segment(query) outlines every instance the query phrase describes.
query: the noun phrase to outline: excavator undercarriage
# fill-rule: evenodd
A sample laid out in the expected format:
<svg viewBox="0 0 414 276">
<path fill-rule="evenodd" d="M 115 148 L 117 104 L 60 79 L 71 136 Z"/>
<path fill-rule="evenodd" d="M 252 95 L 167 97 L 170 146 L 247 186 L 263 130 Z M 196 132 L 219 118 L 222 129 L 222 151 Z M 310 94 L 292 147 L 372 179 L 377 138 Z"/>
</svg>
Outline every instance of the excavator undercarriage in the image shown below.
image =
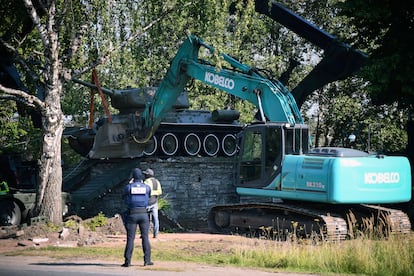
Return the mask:
<svg viewBox="0 0 414 276">
<path fill-rule="evenodd" d="M 411 232 L 411 225 L 408 216 L 400 210 L 370 205 L 334 205 L 314 203 L 300 203 L 289 202 L 285 203 L 273 203 L 222 205 L 215 206 L 209 211 L 208 220 L 210 229 L 216 233 L 233 233 L 263 237 L 275 240 L 304 239 L 339 241 L 360 235 L 367 235 L 388 236 L 392 234 L 406 234 Z"/>
</svg>

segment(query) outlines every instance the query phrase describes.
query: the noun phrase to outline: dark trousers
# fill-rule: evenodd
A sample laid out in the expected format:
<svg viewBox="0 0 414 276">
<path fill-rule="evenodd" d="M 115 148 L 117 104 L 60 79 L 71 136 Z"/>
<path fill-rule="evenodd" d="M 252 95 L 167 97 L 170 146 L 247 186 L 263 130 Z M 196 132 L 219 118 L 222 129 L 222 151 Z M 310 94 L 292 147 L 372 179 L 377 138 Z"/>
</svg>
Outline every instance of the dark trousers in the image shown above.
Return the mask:
<svg viewBox="0 0 414 276">
<path fill-rule="evenodd" d="M 148 235 L 149 235 L 149 218 L 146 212 L 140 213 L 132 213 L 127 215 L 126 220 L 127 241 L 124 253 L 125 262 L 130 264 L 133 251 L 134 247 L 134 242 L 136 234 L 137 226 L 138 224 L 141 235 L 143 254 L 144 252 L 144 263 L 147 263 L 151 261 L 151 248 Z"/>
</svg>

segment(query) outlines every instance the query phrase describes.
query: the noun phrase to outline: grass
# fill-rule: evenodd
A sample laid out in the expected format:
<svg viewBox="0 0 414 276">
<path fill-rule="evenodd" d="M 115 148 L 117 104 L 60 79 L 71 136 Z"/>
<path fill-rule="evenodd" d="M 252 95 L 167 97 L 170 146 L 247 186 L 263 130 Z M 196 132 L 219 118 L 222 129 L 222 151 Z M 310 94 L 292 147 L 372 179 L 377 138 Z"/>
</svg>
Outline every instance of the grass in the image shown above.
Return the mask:
<svg viewBox="0 0 414 276">
<path fill-rule="evenodd" d="M 337 242 L 309 239 L 288 239 L 288 241 L 272 240 L 271 236 L 263 235 L 259 238 L 250 238 L 239 236 L 231 236 L 219 239 L 190 241 L 186 240 L 161 240 L 152 243 L 152 256 L 155 261 L 166 261 L 196 263 L 225 266 L 245 267 L 266 270 L 274 272 L 295 272 L 314 273 L 326 275 L 405 275 L 414 275 L 414 233 L 395 235 L 386 226 L 386 216 L 382 217 L 380 213 L 377 218 L 372 217 L 363 221 L 361 228 L 352 213 L 348 217 L 348 225 L 352 225 L 349 230 L 349 240 Z M 30 249 L 8 253 L 8 255 L 41 255 L 61 259 L 81 258 L 86 259 L 95 259 L 122 262 L 123 258 L 124 245 L 117 244 L 113 247 L 101 246 L 68 248 L 62 247 L 50 247 Z M 101 213 L 88 223 L 88 228 L 95 229 L 106 224 L 105 216 Z M 142 259 L 142 251 L 137 240 L 134 255 L 135 260 Z"/>
<path fill-rule="evenodd" d="M 386 239 L 378 240 L 367 239 L 362 237 L 338 243 L 326 242 L 314 244 L 295 242 L 278 242 L 266 240 L 237 237 L 215 241 L 208 240 L 198 241 L 177 241 L 173 240 L 156 242 L 152 244 L 152 251 L 153 259 L 157 261 L 168 261 L 189 262 L 228 266 L 246 267 L 267 270 L 275 272 L 300 272 L 324 274 L 361 275 L 414 275 L 414 234 L 400 236 L 392 236 Z M 42 255 L 57 258 L 95 258 L 122 262 L 124 246 L 119 245 L 115 247 L 82 247 L 72 248 L 48 247 L 37 249 L 29 249 L 12 253 L 18 255 Z M 134 259 L 142 259 L 142 252 L 138 242 L 134 254 Z"/>
</svg>

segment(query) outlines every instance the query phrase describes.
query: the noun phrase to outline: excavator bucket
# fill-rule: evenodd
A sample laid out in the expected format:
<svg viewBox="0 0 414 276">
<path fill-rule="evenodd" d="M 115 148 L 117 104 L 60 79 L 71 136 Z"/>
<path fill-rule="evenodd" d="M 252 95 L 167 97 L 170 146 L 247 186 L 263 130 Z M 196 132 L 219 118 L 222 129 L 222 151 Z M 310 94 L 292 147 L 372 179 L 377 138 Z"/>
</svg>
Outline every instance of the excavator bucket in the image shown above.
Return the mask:
<svg viewBox="0 0 414 276">
<path fill-rule="evenodd" d="M 146 144 L 132 142 L 129 140 L 133 140 L 133 137 L 124 137 L 125 131 L 126 126 L 124 124 L 114 123 L 107 123 L 102 126 L 97 131 L 92 149 L 89 153 L 89 157 L 93 159 L 97 159 L 106 158 L 109 156 L 113 158 L 132 158 L 139 157 L 143 156 Z"/>
</svg>

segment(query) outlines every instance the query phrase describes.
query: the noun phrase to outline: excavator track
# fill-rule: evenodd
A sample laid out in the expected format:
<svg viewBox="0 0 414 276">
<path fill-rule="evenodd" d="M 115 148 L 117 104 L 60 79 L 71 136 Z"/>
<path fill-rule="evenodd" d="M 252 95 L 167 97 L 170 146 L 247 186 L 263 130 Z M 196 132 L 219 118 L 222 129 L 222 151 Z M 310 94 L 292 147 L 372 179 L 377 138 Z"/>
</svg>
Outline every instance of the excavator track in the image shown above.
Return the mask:
<svg viewBox="0 0 414 276">
<path fill-rule="evenodd" d="M 411 232 L 411 223 L 409 218 L 407 214 L 400 210 L 396 209 L 389 208 L 381 206 L 369 205 L 360 205 L 370 211 L 374 214 L 374 210 L 377 216 L 381 221 L 385 222 L 386 229 L 383 229 L 390 234 L 407 234 Z"/>
<path fill-rule="evenodd" d="M 375 229 L 385 235 L 394 234 L 403 234 L 410 233 L 411 229 L 410 221 L 407 215 L 403 212 L 399 210 L 378 206 L 368 205 L 336 205 L 304 203 L 297 204 L 287 203 L 271 203 L 249 204 L 222 205 L 214 206 L 210 211 L 208 217 L 209 228 L 214 232 L 263 235 L 269 238 L 279 240 L 285 240 L 295 238 L 316 239 L 334 241 L 340 241 L 356 235 L 356 230 L 361 231 L 371 231 Z"/>
<path fill-rule="evenodd" d="M 213 232 L 246 232 L 261 231 L 266 236 L 273 239 L 282 240 L 286 240 L 290 238 L 317 238 L 329 240 L 344 240 L 348 237 L 347 224 L 345 220 L 342 216 L 326 212 L 309 207 L 299 206 L 288 204 L 280 204 L 270 203 L 268 204 L 247 204 L 225 205 L 214 206 L 210 211 L 208 217 L 208 223 Z"/>
</svg>

